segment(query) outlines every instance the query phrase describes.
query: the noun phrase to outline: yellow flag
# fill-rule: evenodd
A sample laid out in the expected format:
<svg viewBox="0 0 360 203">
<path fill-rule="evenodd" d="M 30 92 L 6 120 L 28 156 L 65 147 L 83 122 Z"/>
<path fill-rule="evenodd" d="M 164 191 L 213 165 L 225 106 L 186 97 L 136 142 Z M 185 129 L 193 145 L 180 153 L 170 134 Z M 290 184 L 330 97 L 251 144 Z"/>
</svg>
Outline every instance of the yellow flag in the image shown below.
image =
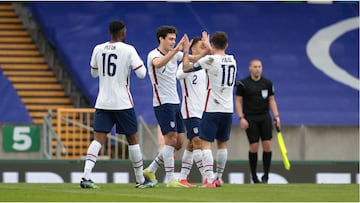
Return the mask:
<svg viewBox="0 0 360 203">
<path fill-rule="evenodd" d="M 287 151 L 284 140 L 283 139 L 282 133 L 279 130 L 277 135 L 278 143 L 280 151 L 283 161 L 284 166 L 286 170 L 290 170 L 290 163 L 287 156 Z"/>
</svg>

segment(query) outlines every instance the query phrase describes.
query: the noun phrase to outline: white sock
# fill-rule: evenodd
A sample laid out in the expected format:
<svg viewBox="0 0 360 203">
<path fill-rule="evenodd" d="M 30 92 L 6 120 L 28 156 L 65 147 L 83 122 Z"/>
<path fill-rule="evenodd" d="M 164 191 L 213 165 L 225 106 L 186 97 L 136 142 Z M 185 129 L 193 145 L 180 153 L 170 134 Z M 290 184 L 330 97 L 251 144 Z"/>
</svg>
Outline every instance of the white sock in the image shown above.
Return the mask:
<svg viewBox="0 0 360 203">
<path fill-rule="evenodd" d="M 91 179 L 91 174 L 92 170 L 96 163 L 98 154 L 101 148 L 101 144 L 98 141 L 94 140 L 93 140 L 89 146 L 88 149 L 85 161 L 84 172 L 83 177 L 88 180 Z"/>
<path fill-rule="evenodd" d="M 134 173 L 136 178 L 136 182 L 141 184 L 145 182 L 145 179 L 143 175 L 143 162 L 141 149 L 139 144 L 134 144 L 136 145 L 130 145 L 128 146 L 129 156 L 130 161 L 131 159 L 133 170 L 134 168 Z"/>
<path fill-rule="evenodd" d="M 168 145 L 164 145 L 163 150 L 164 167 L 165 169 L 165 183 L 168 183 L 174 180 L 174 147 Z"/>
<path fill-rule="evenodd" d="M 208 180 L 208 183 L 212 183 L 214 181 L 213 166 L 214 162 L 212 153 L 211 149 L 205 149 L 207 150 L 202 150 L 203 154 L 203 158 L 204 172 L 205 176 Z"/>
<path fill-rule="evenodd" d="M 193 160 L 195 161 L 196 165 L 199 170 L 199 171 L 203 178 L 204 176 L 204 170 L 202 158 L 203 155 L 201 150 L 199 149 L 197 149 L 193 151 Z"/>
<path fill-rule="evenodd" d="M 153 173 L 155 173 L 160 166 L 164 164 L 163 155 L 163 148 L 158 154 L 156 157 L 151 163 L 148 167 L 149 171 Z"/>
<path fill-rule="evenodd" d="M 183 179 L 187 179 L 188 176 L 192 167 L 193 163 L 193 152 L 191 152 L 185 149 L 182 158 L 182 165 L 180 175 L 180 180 Z"/>
<path fill-rule="evenodd" d="M 220 149 L 218 150 L 217 150 L 216 167 L 216 178 L 218 179 L 222 179 L 223 172 L 225 168 L 227 160 L 228 150 L 226 149 Z"/>
</svg>

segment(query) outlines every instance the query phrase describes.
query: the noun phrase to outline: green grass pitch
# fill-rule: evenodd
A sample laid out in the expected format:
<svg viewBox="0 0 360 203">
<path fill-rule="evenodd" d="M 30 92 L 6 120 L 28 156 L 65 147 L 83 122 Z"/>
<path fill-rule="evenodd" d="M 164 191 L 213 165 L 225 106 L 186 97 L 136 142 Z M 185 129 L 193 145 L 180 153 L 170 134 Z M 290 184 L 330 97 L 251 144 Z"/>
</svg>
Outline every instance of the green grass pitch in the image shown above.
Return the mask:
<svg viewBox="0 0 360 203">
<path fill-rule="evenodd" d="M 135 184 L 98 184 L 101 189 L 84 189 L 80 188 L 79 184 L 66 183 L 62 184 L 42 184 L 20 183 L 0 183 L 0 201 L 3 202 L 97 202 L 359 202 L 359 184 L 225 184 L 221 187 L 212 189 L 208 188 L 167 188 L 164 184 L 160 184 L 155 188 L 150 188 L 140 189 L 134 188 Z"/>
</svg>

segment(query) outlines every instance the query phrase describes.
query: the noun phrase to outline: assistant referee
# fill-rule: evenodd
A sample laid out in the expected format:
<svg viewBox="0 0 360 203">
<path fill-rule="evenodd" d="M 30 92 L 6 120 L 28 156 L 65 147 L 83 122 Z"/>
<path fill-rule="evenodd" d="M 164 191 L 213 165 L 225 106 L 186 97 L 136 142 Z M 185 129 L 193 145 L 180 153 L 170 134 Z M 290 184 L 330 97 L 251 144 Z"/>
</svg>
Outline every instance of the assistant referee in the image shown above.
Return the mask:
<svg viewBox="0 0 360 203">
<path fill-rule="evenodd" d="M 272 120 L 268 110 L 271 109 L 274 120 L 274 124 L 278 127 L 280 127 L 280 118 L 274 94 L 274 86 L 270 80 L 262 76 L 262 62 L 257 59 L 251 60 L 249 66 L 250 76 L 247 77 L 237 82 L 236 93 L 236 104 L 235 102 L 236 111 L 240 121 L 240 126 L 242 129 L 246 129 L 247 136 L 249 143 L 249 151 L 248 155 L 252 178 L 253 183 L 268 183 L 272 154 L 271 142 L 272 136 Z M 264 174 L 261 179 L 261 182 L 258 178 L 256 172 L 258 156 L 259 140 L 261 139 L 263 151 L 263 166 Z"/>
</svg>

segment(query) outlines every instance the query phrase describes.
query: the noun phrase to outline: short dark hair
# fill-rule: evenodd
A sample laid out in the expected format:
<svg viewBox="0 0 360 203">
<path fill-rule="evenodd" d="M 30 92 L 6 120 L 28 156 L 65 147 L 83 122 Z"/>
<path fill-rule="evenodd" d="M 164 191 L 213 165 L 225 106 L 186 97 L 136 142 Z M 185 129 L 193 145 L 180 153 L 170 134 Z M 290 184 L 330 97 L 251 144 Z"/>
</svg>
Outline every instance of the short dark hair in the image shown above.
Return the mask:
<svg viewBox="0 0 360 203">
<path fill-rule="evenodd" d="M 174 26 L 164 25 L 162 26 L 160 26 L 157 30 L 157 36 L 156 34 L 157 38 L 159 44 L 160 42 L 159 37 L 161 37 L 165 39 L 168 33 L 169 34 L 177 34 L 177 30 Z"/>
<path fill-rule="evenodd" d="M 221 31 L 218 31 L 214 33 L 211 39 L 211 41 L 214 47 L 218 49 L 225 49 L 228 42 L 228 36 L 225 32 Z"/>
<path fill-rule="evenodd" d="M 192 40 L 192 44 L 190 45 L 190 49 L 192 49 L 192 47 L 202 40 L 202 38 L 198 36 L 194 37 Z"/>
<path fill-rule="evenodd" d="M 109 28 L 109 30 L 111 35 L 114 35 L 118 33 L 124 28 L 125 28 L 125 24 L 124 21 L 120 20 L 114 20 L 110 23 Z"/>
</svg>

